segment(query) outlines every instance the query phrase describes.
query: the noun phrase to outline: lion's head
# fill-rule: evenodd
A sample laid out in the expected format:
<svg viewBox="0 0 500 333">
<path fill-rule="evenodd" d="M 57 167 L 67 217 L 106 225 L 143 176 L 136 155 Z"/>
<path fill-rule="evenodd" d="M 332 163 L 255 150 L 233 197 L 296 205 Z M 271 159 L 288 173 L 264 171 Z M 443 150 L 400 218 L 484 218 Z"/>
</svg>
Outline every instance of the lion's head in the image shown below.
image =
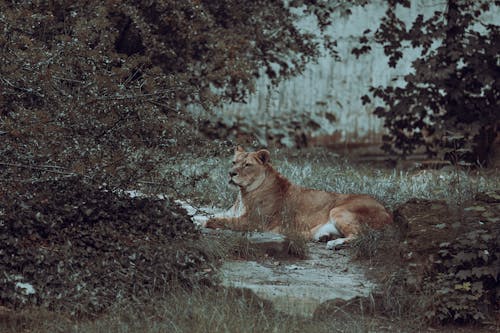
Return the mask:
<svg viewBox="0 0 500 333">
<path fill-rule="evenodd" d="M 232 162 L 232 166 L 229 172 L 230 183 L 238 186 L 246 191 L 252 191 L 259 187 L 265 181 L 267 168 L 266 166 L 270 160 L 270 153 L 266 150 L 261 150 L 254 152 L 247 152 L 241 147 L 237 147 Z"/>
</svg>

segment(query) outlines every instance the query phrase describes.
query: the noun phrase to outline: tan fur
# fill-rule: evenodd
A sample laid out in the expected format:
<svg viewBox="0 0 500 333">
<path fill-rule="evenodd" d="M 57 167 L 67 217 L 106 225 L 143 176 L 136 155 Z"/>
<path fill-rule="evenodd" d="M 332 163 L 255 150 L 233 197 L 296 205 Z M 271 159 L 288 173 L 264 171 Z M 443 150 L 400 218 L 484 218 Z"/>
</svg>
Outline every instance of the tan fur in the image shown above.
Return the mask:
<svg viewBox="0 0 500 333">
<path fill-rule="evenodd" d="M 357 235 L 363 225 L 375 228 L 380 228 L 392 222 L 392 215 L 377 201 L 368 195 L 354 194 L 341 194 L 304 188 L 291 183 L 274 169 L 270 163 L 270 153 L 266 150 L 260 150 L 256 152 L 246 152 L 239 146 L 235 151 L 233 166 L 230 171 L 230 183 L 238 186 L 240 190 L 239 201 L 234 206 L 243 204 L 244 212 L 242 216 L 229 218 L 214 218 L 207 221 L 206 228 L 227 228 L 237 230 L 259 230 L 286 233 L 288 229 L 302 232 L 308 239 L 325 240 L 330 239 L 334 236 L 342 237 L 343 241 L 336 243 L 340 244 L 351 239 Z M 328 233 L 323 235 L 318 231 L 331 229 L 328 223 L 333 224 L 339 233 Z"/>
</svg>

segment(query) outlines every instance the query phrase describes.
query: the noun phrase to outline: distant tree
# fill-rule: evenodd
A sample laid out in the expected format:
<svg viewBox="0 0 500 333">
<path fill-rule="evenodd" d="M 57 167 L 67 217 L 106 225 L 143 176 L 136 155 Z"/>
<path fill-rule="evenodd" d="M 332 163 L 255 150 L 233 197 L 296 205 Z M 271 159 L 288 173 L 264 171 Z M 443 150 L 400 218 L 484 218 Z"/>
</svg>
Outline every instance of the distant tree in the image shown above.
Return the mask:
<svg viewBox="0 0 500 333">
<path fill-rule="evenodd" d="M 465 161 L 477 163 L 483 165 L 487 163 L 493 141 L 497 134 L 500 117 L 500 42 L 500 30 L 498 24 L 490 24 L 483 22 L 482 15 L 493 7 L 500 5 L 500 1 L 478 0 L 447 0 L 445 12 L 437 11 L 429 18 L 425 19 L 423 15 L 418 15 L 409 28 L 397 17 L 396 7 L 410 7 L 410 0 L 390 0 L 385 16 L 375 34 L 375 41 L 383 45 L 385 53 L 389 58 L 389 65 L 394 68 L 403 55 L 403 49 L 409 46 L 422 49 L 420 55 L 413 63 L 413 72 L 404 77 L 405 85 L 401 87 L 371 87 L 372 96 L 381 98 L 387 106 L 375 109 L 375 114 L 383 118 L 389 134 L 385 136 L 383 149 L 406 156 L 422 145 L 426 147 L 429 154 L 447 158 L 454 162 Z M 360 40 L 365 47 L 353 49 L 353 53 L 358 54 L 369 51 L 366 37 Z M 363 101 L 369 101 L 369 96 L 364 96 Z"/>
<path fill-rule="evenodd" d="M 318 56 L 318 37 L 297 29 L 295 22 L 302 15 L 315 14 L 321 32 L 329 24 L 332 11 L 347 11 L 352 4 L 343 2 L 331 4 L 309 0 L 284 2 L 280 1 L 195 0 L 109 1 L 86 0 L 20 1 L 0 1 L 0 150 L 0 185 L 42 180 L 50 177 L 78 173 L 97 181 L 125 185 L 156 171 L 166 154 L 157 152 L 200 146 L 192 128 L 197 126 L 184 110 L 189 104 L 198 104 L 209 110 L 212 106 L 225 100 L 242 101 L 253 88 L 255 78 L 261 74 L 261 68 L 274 82 L 301 72 L 305 64 Z M 334 52 L 334 41 L 326 40 L 325 44 Z M 359 0 L 353 4 L 367 2 Z"/>
</svg>

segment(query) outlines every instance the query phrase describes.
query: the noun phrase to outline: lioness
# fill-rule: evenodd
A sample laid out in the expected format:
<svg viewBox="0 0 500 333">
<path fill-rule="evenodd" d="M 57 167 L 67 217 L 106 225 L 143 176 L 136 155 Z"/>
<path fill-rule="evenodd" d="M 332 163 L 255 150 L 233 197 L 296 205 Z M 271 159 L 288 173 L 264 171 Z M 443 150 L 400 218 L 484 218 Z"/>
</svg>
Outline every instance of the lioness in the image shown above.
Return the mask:
<svg viewBox="0 0 500 333">
<path fill-rule="evenodd" d="M 257 227 L 261 230 L 281 233 L 286 232 L 286 228 L 292 228 L 302 233 L 309 239 L 317 241 L 327 241 L 327 248 L 333 248 L 355 238 L 363 224 L 376 229 L 392 222 L 392 217 L 383 205 L 368 195 L 352 194 L 341 194 L 305 188 L 293 184 L 274 169 L 270 163 L 270 153 L 266 150 L 261 150 L 254 152 L 246 152 L 242 147 L 237 147 L 234 154 L 233 165 L 229 172 L 230 183 L 239 187 L 240 191 L 238 200 L 233 207 L 233 211 L 240 211 L 241 215 L 237 217 L 221 218 L 211 218 L 206 223 L 206 228 L 227 228 L 235 230 L 248 230 Z"/>
</svg>

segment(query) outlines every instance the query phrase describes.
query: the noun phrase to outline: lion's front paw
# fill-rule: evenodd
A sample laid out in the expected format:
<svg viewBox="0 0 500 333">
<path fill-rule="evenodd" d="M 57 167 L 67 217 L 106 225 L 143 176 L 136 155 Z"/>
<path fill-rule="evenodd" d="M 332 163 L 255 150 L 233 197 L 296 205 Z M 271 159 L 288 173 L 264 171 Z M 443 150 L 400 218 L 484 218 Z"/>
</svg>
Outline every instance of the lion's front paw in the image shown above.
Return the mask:
<svg viewBox="0 0 500 333">
<path fill-rule="evenodd" d="M 347 243 L 349 239 L 347 238 L 336 238 L 338 239 L 331 240 L 327 242 L 326 247 L 328 249 L 336 250 L 346 246 L 346 241 Z"/>
<path fill-rule="evenodd" d="M 215 218 L 211 218 L 205 223 L 205 227 L 208 228 L 212 229 L 227 228 L 227 224 L 224 220 Z"/>
</svg>

